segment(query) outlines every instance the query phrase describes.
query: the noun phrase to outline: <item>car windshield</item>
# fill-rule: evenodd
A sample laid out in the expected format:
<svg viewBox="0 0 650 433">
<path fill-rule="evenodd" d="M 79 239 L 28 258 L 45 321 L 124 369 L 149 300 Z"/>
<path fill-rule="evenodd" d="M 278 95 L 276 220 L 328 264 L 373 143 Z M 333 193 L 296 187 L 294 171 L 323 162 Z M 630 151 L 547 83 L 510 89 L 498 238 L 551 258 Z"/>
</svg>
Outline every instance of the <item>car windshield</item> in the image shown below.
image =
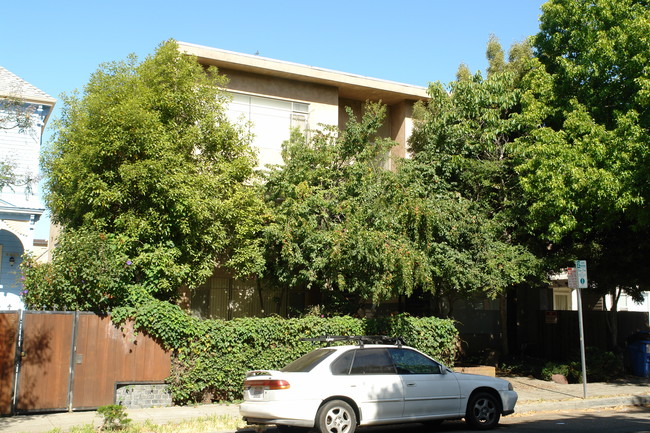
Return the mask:
<svg viewBox="0 0 650 433">
<path fill-rule="evenodd" d="M 334 349 L 320 349 L 309 353 L 297 359 L 280 370 L 283 372 L 308 372 L 312 370 L 312 369 L 335 351 Z"/>
</svg>

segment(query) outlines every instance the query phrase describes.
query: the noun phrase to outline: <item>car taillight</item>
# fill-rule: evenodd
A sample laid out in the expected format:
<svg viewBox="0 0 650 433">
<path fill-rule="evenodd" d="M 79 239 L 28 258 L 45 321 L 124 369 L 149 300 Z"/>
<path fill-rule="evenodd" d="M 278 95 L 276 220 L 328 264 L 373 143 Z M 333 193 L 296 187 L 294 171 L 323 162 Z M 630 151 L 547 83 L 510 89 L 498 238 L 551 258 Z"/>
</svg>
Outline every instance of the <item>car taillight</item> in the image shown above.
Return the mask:
<svg viewBox="0 0 650 433">
<path fill-rule="evenodd" d="M 264 389 L 273 390 L 290 389 L 290 384 L 285 380 L 247 380 L 243 383 L 245 388 L 256 387 L 263 387 Z"/>
</svg>

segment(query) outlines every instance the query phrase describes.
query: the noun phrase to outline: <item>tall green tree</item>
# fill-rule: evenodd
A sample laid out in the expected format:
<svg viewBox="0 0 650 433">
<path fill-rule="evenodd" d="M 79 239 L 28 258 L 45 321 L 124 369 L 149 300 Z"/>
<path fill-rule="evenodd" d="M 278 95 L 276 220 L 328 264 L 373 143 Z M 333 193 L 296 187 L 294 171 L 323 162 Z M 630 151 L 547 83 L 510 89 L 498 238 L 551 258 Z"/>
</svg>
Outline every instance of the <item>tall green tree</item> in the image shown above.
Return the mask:
<svg viewBox="0 0 650 433">
<path fill-rule="evenodd" d="M 541 229 L 546 226 L 548 237 L 556 240 L 577 229 L 582 230 L 607 226 L 617 213 L 625 213 L 632 223 L 648 224 L 648 150 L 650 121 L 649 98 L 650 84 L 648 64 L 650 60 L 650 11 L 647 2 L 630 0 L 619 1 L 607 0 L 585 1 L 554 0 L 544 4 L 539 33 L 535 38 L 535 47 L 538 57 L 552 77 L 551 97 L 546 99 L 548 115 L 530 142 L 540 144 L 533 151 L 530 163 L 525 166 L 531 191 L 537 190 L 533 214 Z M 588 217 L 586 224 L 579 220 Z"/>
<path fill-rule="evenodd" d="M 395 144 L 391 141 L 377 137 L 376 133 L 385 118 L 385 107 L 370 103 L 359 120 L 349 111 L 350 119 L 344 132 L 332 127 L 321 132 L 311 132 L 312 136 L 308 139 L 298 136 L 285 144 L 285 165 L 274 168 L 269 174 L 263 189 L 272 217 L 272 223 L 266 228 L 267 280 L 273 284 L 293 290 L 306 290 L 313 289 L 339 311 L 354 313 L 363 301 L 378 303 L 397 295 L 411 293 L 416 285 L 427 284 L 426 257 L 401 230 L 399 216 L 394 210 L 392 199 L 395 174 L 384 168 L 389 149 Z"/>
<path fill-rule="evenodd" d="M 23 300 L 30 309 L 37 309 L 95 311 L 108 311 L 113 307 L 139 303 L 142 293 L 136 279 L 137 268 L 133 264 L 130 252 L 133 248 L 133 241 L 124 235 L 111 233 L 99 233 L 93 228 L 82 227 L 75 229 L 68 228 L 58 241 L 54 253 L 54 260 L 50 263 L 38 263 L 33 256 L 29 255 L 21 262 L 21 269 L 24 280 Z"/>
<path fill-rule="evenodd" d="M 634 110 L 639 116 L 639 124 L 647 129 L 650 124 L 650 111 L 647 106 L 650 101 L 650 81 L 648 77 L 648 65 L 650 61 L 650 12 L 647 0 L 551 0 L 543 5 L 540 20 L 540 32 L 535 36 L 534 43 L 537 55 L 554 79 L 555 93 L 561 97 L 556 100 L 565 111 L 570 111 L 574 99 L 584 106 L 595 122 L 611 130 L 617 126 L 619 116 Z"/>
<path fill-rule="evenodd" d="M 543 6 L 539 33 L 534 40 L 536 54 L 552 78 L 549 95 L 538 99 L 537 109 L 543 106 L 546 113 L 542 126 L 524 139 L 528 145 L 528 159 L 519 167 L 524 193 L 530 203 L 528 223 L 532 230 L 548 242 L 550 250 L 588 260 L 593 289 L 617 299 L 623 289 L 637 298 L 648 286 L 647 245 L 643 245 L 650 226 L 648 167 L 650 162 L 650 98 L 650 10 L 647 1 L 627 0 L 551 0 Z M 616 330 L 612 328 L 612 345 L 616 345 Z"/>
<path fill-rule="evenodd" d="M 356 312 L 360 302 L 371 301 L 376 304 L 397 297 L 421 292 L 456 298 L 479 294 L 494 297 L 505 287 L 522 279 L 524 263 L 532 259 L 522 249 L 503 241 L 501 229 L 476 203 L 448 188 L 434 186 L 439 179 L 428 177 L 430 165 L 423 161 L 402 161 L 395 172 L 385 169 L 385 158 L 393 142 L 375 136 L 385 117 L 385 107 L 370 103 L 359 120 L 352 116 L 344 131 L 331 130 L 314 135 L 308 140 L 296 139 L 285 146 L 285 165 L 272 170 L 264 186 L 265 196 L 271 210 L 272 220 L 266 233 L 266 244 L 269 282 L 294 290 L 315 289 L 327 297 L 342 300 L 339 311 Z"/>
<path fill-rule="evenodd" d="M 63 227 L 63 244 L 73 248 L 76 243 L 69 239 L 94 232 L 98 238 L 113 240 L 120 235 L 120 253 L 128 259 L 129 273 L 120 272 L 120 277 L 162 299 L 174 298 L 180 286 L 195 287 L 211 275 L 216 265 L 229 268 L 241 276 L 255 275 L 264 266 L 256 238 L 262 222 L 263 206 L 250 183 L 256 161 L 247 136 L 241 129 L 228 121 L 225 112 L 226 95 L 222 90 L 226 80 L 213 69 L 206 71 L 193 58 L 180 53 L 174 40 L 160 45 L 154 54 L 139 62 L 133 55 L 124 61 L 105 64 L 92 75 L 82 94 L 65 95 L 62 118 L 56 124 L 55 138 L 43 161 L 43 167 L 46 178 L 46 199 L 54 221 Z M 90 267 L 83 261 L 71 261 L 66 266 L 81 268 L 69 275 L 84 275 L 83 267 Z M 79 278 L 77 284 L 93 284 L 93 279 Z M 53 261 L 67 259 L 63 253 Z"/>
<path fill-rule="evenodd" d="M 463 64 L 459 69 L 458 79 L 447 87 L 439 83 L 431 84 L 429 91 L 431 99 L 418 113 L 419 121 L 410 142 L 414 157 L 412 162 L 429 190 L 428 195 L 444 192 L 454 194 L 467 203 L 472 217 L 481 224 L 484 240 L 471 248 L 458 248 L 461 253 L 480 250 L 484 258 L 467 263 L 469 267 L 492 277 L 468 282 L 476 285 L 474 292 L 501 298 L 502 324 L 505 328 L 505 294 L 507 290 L 539 274 L 541 267 L 535 253 L 535 246 L 520 225 L 524 204 L 521 199 L 521 190 L 515 169 L 523 156 L 517 140 L 536 127 L 540 121 L 539 116 L 522 114 L 522 106 L 527 103 L 526 85 L 540 72 L 541 67 L 532 56 L 531 46 L 527 43 L 517 44 L 510 50 L 508 62 L 497 38 L 491 37 L 487 47 L 489 66 L 486 79 L 479 73 L 472 75 Z M 448 278 L 440 284 L 451 294 L 459 290 L 453 279 Z M 503 344 L 507 352 L 507 341 L 504 327 Z"/>
</svg>

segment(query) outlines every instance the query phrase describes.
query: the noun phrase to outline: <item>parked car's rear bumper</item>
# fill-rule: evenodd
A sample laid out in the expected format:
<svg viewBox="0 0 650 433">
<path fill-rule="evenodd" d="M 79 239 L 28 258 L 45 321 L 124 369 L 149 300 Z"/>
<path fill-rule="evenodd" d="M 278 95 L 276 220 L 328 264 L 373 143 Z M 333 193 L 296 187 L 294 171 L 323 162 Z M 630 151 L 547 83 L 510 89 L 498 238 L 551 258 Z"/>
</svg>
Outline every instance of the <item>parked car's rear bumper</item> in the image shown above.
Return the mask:
<svg viewBox="0 0 650 433">
<path fill-rule="evenodd" d="M 315 414 L 318 407 L 318 402 L 302 401 L 258 401 L 245 401 L 240 404 L 240 413 L 245 421 L 251 424 L 279 424 L 304 427 L 313 427 L 315 422 Z"/>
<path fill-rule="evenodd" d="M 285 425 L 299 427 L 311 428 L 314 427 L 314 423 L 313 419 L 311 422 L 305 420 L 287 419 L 273 419 L 259 418 L 243 417 L 243 420 L 247 422 L 247 424 L 252 425 L 267 425 L 265 424 Z"/>
</svg>

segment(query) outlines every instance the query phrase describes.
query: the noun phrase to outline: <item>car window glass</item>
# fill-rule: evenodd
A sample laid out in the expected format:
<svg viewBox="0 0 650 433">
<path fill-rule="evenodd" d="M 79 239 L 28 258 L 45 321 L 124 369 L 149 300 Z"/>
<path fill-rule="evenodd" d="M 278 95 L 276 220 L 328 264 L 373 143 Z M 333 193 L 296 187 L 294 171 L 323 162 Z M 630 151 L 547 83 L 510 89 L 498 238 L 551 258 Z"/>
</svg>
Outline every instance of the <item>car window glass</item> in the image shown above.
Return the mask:
<svg viewBox="0 0 650 433">
<path fill-rule="evenodd" d="M 337 359 L 332 363 L 330 367 L 332 374 L 337 375 L 346 375 L 350 374 L 350 370 L 353 358 L 354 358 L 354 350 L 349 350 L 343 354 Z"/>
<path fill-rule="evenodd" d="M 286 372 L 308 372 L 312 370 L 312 369 L 335 351 L 334 349 L 320 349 L 311 352 L 297 359 L 280 370 Z"/>
<path fill-rule="evenodd" d="M 409 349 L 389 349 L 390 354 L 395 364 L 398 374 L 441 374 L 441 365 L 420 353 Z"/>
<path fill-rule="evenodd" d="M 354 350 L 355 354 L 350 374 L 395 374 L 396 372 L 392 360 L 385 349 L 375 349 L 362 348 Z"/>
</svg>

